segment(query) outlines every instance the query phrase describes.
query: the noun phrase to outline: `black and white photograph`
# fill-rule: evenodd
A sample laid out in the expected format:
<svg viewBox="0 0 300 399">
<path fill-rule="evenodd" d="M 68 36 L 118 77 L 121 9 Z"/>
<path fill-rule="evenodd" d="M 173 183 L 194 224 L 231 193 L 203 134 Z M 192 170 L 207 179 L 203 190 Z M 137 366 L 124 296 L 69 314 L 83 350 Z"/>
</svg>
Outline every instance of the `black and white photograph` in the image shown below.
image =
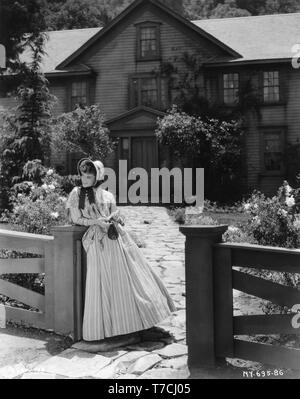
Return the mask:
<svg viewBox="0 0 300 399">
<path fill-rule="evenodd" d="M 96 380 L 104 393 L 128 397 L 192 397 L 194 380 L 283 380 L 300 378 L 300 0 L 0 0 L 0 380 Z"/>
</svg>

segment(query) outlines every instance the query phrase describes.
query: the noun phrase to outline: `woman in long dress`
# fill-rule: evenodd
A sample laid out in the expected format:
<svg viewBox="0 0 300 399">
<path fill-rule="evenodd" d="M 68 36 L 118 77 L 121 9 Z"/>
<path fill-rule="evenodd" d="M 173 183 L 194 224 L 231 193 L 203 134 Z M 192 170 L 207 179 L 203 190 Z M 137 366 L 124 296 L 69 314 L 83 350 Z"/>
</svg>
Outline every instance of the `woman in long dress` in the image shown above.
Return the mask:
<svg viewBox="0 0 300 399">
<path fill-rule="evenodd" d="M 88 159 L 81 159 L 78 164 L 78 172 L 81 178 L 82 185 L 73 189 L 69 195 L 67 203 L 70 219 L 74 224 L 83 225 L 88 227 L 82 239 L 83 245 L 87 253 L 87 269 L 83 326 L 83 339 L 87 341 L 101 340 L 108 337 L 127 334 L 151 328 L 171 315 L 176 309 L 175 305 L 163 283 L 147 262 L 141 251 L 123 226 L 123 221 L 117 208 L 113 194 L 101 188 L 100 184 L 104 174 L 104 165 L 99 161 L 92 161 Z M 113 227 L 109 227 L 112 221 Z"/>
</svg>

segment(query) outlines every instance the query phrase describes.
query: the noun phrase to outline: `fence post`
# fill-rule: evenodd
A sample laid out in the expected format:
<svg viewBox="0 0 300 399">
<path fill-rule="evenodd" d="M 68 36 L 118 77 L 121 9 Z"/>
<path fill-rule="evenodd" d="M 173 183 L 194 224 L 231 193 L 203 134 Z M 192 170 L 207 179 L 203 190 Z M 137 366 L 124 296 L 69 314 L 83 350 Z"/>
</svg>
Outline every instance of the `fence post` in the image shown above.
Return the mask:
<svg viewBox="0 0 300 399">
<path fill-rule="evenodd" d="M 178 228 L 186 236 L 185 251 L 186 302 L 186 328 L 188 351 L 188 363 L 189 367 L 212 367 L 216 366 L 215 346 L 214 305 L 213 300 L 214 296 L 213 287 L 213 247 L 214 243 L 221 242 L 223 233 L 228 229 L 227 225 L 212 226 L 189 225 Z"/>
<path fill-rule="evenodd" d="M 51 229 L 51 233 L 54 237 L 53 266 L 54 264 L 53 283 L 54 311 L 54 331 L 61 334 L 70 335 L 76 341 L 81 339 L 82 307 L 83 305 L 81 296 L 82 292 L 82 261 L 83 255 L 81 249 L 81 240 L 83 235 L 86 230 L 85 226 L 74 226 L 69 225 L 65 226 L 56 226 Z"/>
</svg>

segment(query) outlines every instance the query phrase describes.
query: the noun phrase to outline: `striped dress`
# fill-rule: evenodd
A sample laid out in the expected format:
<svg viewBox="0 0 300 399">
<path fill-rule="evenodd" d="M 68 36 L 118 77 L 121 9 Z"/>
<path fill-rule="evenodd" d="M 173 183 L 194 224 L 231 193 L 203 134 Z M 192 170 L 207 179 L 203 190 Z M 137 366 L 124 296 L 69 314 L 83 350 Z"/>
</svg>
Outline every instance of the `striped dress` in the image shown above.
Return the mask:
<svg viewBox="0 0 300 399">
<path fill-rule="evenodd" d="M 87 341 L 99 340 L 109 337 L 126 334 L 149 328 L 169 317 L 176 309 L 175 305 L 162 281 L 153 270 L 125 228 L 118 225 L 119 236 L 117 240 L 108 239 L 106 228 L 95 224 L 94 220 L 100 216 L 108 216 L 113 212 L 117 211 L 114 195 L 100 187 L 94 189 L 96 204 L 90 204 L 86 198 L 84 209 L 79 210 L 79 187 L 75 187 L 70 194 L 67 203 L 71 221 L 75 224 L 89 226 L 82 239 L 83 245 L 87 253 L 87 269 L 83 329 L 83 339 Z"/>
</svg>

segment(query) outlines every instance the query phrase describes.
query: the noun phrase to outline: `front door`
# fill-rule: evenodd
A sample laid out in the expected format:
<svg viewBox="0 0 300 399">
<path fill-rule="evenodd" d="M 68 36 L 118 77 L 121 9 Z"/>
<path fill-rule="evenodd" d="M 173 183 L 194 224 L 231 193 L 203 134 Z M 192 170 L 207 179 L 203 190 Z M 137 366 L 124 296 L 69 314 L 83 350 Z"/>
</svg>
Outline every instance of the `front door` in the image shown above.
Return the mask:
<svg viewBox="0 0 300 399">
<path fill-rule="evenodd" d="M 158 159 L 158 146 L 157 142 L 156 137 L 147 136 L 145 137 L 137 136 L 139 137 L 125 137 L 121 138 L 120 143 L 120 153 L 119 151 L 120 159 L 128 160 L 128 171 L 134 168 L 141 168 L 145 169 L 148 175 L 148 187 L 149 199 L 151 192 L 151 168 L 159 168 Z M 136 182 L 133 180 L 128 180 L 128 189 L 130 185 Z"/>
<path fill-rule="evenodd" d="M 155 137 L 133 137 L 131 144 L 131 168 L 139 167 L 143 168 L 147 171 L 150 181 L 151 172 L 151 168 L 158 168 L 157 146 L 157 142 Z"/>
</svg>

